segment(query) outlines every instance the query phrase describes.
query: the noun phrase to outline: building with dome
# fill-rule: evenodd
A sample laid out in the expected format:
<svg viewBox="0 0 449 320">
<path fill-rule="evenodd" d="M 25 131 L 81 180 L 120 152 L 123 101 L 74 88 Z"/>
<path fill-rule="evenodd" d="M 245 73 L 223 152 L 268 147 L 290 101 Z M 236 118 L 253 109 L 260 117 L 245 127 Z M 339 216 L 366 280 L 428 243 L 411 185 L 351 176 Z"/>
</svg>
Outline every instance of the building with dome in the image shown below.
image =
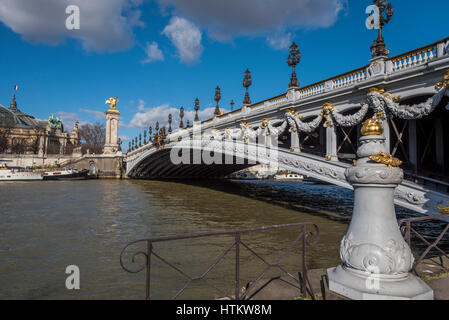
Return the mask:
<svg viewBox="0 0 449 320">
<path fill-rule="evenodd" d="M 74 149 L 80 145 L 80 139 L 78 129 L 78 122 L 75 122 L 74 127 L 71 133 L 65 130 L 61 119 L 56 118 L 51 114 L 48 120 L 40 120 L 31 115 L 25 114 L 18 109 L 14 94 L 8 109 L 0 104 L 0 154 L 5 155 L 5 154 L 36 155 L 43 157 L 47 155 L 67 155 L 72 154 Z"/>
</svg>

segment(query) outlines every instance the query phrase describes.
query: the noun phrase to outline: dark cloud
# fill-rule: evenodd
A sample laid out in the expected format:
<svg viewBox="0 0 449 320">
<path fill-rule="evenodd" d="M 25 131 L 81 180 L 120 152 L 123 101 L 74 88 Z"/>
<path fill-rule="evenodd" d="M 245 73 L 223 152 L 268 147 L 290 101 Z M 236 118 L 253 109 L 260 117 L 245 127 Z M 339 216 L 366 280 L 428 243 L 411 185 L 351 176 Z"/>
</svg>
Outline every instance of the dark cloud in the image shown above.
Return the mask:
<svg viewBox="0 0 449 320">
<path fill-rule="evenodd" d="M 141 12 L 137 7 L 141 4 L 141 0 L 0 0 L 0 21 L 17 33 L 22 35 L 24 39 L 30 41 L 47 43 L 55 45 L 69 37 L 81 40 L 84 49 L 96 51 L 113 51 L 125 49 L 132 45 L 134 39 L 132 27 L 142 27 L 144 23 L 140 21 Z M 70 5 L 77 5 L 80 10 L 80 18 L 81 24 L 79 30 L 67 30 L 66 25 L 66 8 Z"/>
<path fill-rule="evenodd" d="M 305 27 L 311 28 L 328 27 L 334 24 L 339 14 L 348 0 L 225 0 L 157 0 L 165 11 L 193 20 L 201 27 L 207 30 L 212 38 L 219 40 L 228 40 L 234 37 L 244 35 L 270 34 L 273 30 L 294 29 Z"/>
</svg>

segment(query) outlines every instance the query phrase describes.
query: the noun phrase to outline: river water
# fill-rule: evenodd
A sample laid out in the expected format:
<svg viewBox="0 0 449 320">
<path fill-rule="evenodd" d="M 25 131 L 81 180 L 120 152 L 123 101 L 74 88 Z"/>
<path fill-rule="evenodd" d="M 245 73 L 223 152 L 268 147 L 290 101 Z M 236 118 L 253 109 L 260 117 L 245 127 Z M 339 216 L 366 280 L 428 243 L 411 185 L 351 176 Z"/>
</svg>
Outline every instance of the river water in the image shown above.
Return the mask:
<svg viewBox="0 0 449 320">
<path fill-rule="evenodd" d="M 121 268 L 119 260 L 120 252 L 128 242 L 144 238 L 302 222 L 312 222 L 319 226 L 321 234 L 319 243 L 307 251 L 308 268 L 326 268 L 339 264 L 338 246 L 347 229 L 352 209 L 353 192 L 333 186 L 321 185 L 309 185 L 297 182 L 249 181 L 219 181 L 190 183 L 157 181 L 105 180 L 89 180 L 72 182 L 13 182 L 0 184 L 0 299 L 140 299 L 145 297 L 144 272 L 130 275 Z M 199 276 L 232 241 L 232 237 L 222 237 L 155 244 L 155 252 L 191 276 Z M 274 261 L 299 233 L 298 228 L 243 235 L 242 239 L 252 249 L 269 261 Z M 168 299 L 185 284 L 186 278 L 153 258 L 151 296 L 155 299 Z M 234 253 L 232 249 L 224 260 L 209 273 L 205 280 L 231 294 L 234 283 Z M 241 279 L 242 286 L 256 277 L 264 268 L 264 264 L 242 248 Z M 201 281 L 190 286 L 179 298 L 192 299 L 217 299 L 222 295 Z M 66 268 L 71 264 L 80 268 L 80 290 L 66 290 Z M 293 275 L 300 270 L 301 260 L 299 246 L 281 264 Z M 399 217 L 412 215 L 409 211 L 398 209 Z M 280 275 L 279 270 L 273 270 L 268 276 Z M 136 257 L 136 263 L 142 263 L 142 258 Z M 127 259 L 127 265 L 134 267 Z"/>
</svg>

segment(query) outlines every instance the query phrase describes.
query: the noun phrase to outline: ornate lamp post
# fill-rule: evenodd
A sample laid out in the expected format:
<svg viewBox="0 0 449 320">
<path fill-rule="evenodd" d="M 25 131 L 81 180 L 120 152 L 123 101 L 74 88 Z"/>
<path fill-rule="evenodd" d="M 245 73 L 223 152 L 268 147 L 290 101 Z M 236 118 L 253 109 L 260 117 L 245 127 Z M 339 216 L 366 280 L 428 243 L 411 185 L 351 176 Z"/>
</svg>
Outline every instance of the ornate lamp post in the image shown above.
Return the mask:
<svg viewBox="0 0 449 320">
<path fill-rule="evenodd" d="M 386 47 L 384 40 L 382 30 L 383 32 L 383 26 L 391 20 L 394 13 L 394 9 L 391 4 L 392 3 L 387 3 L 387 0 L 373 0 L 373 4 L 378 7 L 379 11 L 378 23 L 379 25 L 378 37 L 376 41 L 375 39 L 371 47 L 371 52 L 374 59 L 380 56 L 388 56 L 389 51 Z"/>
<path fill-rule="evenodd" d="M 129 142 L 128 151 L 128 152 L 132 150 L 131 147 L 131 142 Z"/>
<path fill-rule="evenodd" d="M 152 128 L 150 125 L 149 130 L 149 142 L 153 141 L 152 140 Z"/>
<path fill-rule="evenodd" d="M 196 112 L 194 121 L 196 122 L 200 120 L 199 119 L 198 112 L 200 107 L 199 104 L 199 100 L 200 99 L 196 98 L 195 103 L 195 108 L 194 106 L 195 112 Z"/>
<path fill-rule="evenodd" d="M 216 107 L 214 113 L 215 116 L 219 116 L 220 114 L 219 102 L 221 98 L 221 91 L 219 86 L 217 86 L 217 88 L 215 90 L 215 94 L 214 99 L 216 102 Z"/>
<path fill-rule="evenodd" d="M 132 143 L 132 149 L 134 152 L 135 146 L 135 142 L 133 138 Z"/>
<path fill-rule="evenodd" d="M 396 187 L 403 181 L 403 170 L 399 167 L 403 162 L 387 154 L 388 150 L 380 117 L 367 120 L 363 125 L 361 133 L 360 146 L 357 151 L 357 164 L 346 169 L 345 175 L 348 181 L 354 188 L 354 207 L 350 225 L 347 233 L 340 244 L 340 256 L 342 260 L 342 264 L 336 268 L 328 269 L 329 289 L 341 295 L 354 299 L 367 299 L 371 300 L 382 299 L 433 299 L 433 290 L 419 278 L 410 273 L 413 266 L 414 259 L 410 248 L 405 241 L 398 226 L 394 205 L 394 196 Z"/>
<path fill-rule="evenodd" d="M 251 72 L 247 69 L 244 74 L 243 85 L 246 89 L 245 97 L 243 103 L 243 105 L 250 105 L 251 103 L 251 101 L 249 95 L 248 89 L 251 85 L 252 83 Z"/>
<path fill-rule="evenodd" d="M 144 133 L 144 145 L 148 144 L 147 143 L 146 139 L 147 135 L 147 132 L 145 128 Z"/>
<path fill-rule="evenodd" d="M 183 119 L 184 117 L 184 109 L 182 106 L 180 109 L 180 126 L 179 124 L 180 129 L 183 129 L 184 127 Z"/>
<path fill-rule="evenodd" d="M 235 104 L 233 100 L 232 99 L 230 104 L 231 106 L 231 112 L 232 112 Z"/>
<path fill-rule="evenodd" d="M 157 120 L 155 127 L 155 133 L 158 134 L 159 132 L 159 123 Z"/>
<path fill-rule="evenodd" d="M 143 146 L 142 145 L 142 134 L 139 134 L 139 147 Z"/>
<path fill-rule="evenodd" d="M 301 54 L 299 49 L 295 42 L 293 42 L 289 49 L 290 54 L 287 59 L 287 65 L 293 68 L 291 79 L 289 84 L 289 88 L 299 88 L 299 82 L 297 78 L 295 70 L 296 66 L 300 62 L 301 58 Z"/>
<path fill-rule="evenodd" d="M 172 114 L 169 114 L 168 119 L 169 127 L 168 131 L 171 135 L 172 131 Z"/>
</svg>

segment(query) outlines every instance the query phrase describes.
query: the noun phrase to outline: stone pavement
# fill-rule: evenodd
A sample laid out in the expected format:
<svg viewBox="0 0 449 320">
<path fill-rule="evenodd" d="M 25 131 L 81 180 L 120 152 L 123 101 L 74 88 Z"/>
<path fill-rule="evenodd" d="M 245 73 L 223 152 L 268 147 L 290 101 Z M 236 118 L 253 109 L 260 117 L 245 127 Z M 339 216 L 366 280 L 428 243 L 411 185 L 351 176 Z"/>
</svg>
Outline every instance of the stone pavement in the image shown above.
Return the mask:
<svg viewBox="0 0 449 320">
<path fill-rule="evenodd" d="M 311 292 L 305 299 L 301 295 L 299 284 L 295 280 L 288 276 L 282 276 L 282 277 L 265 280 L 260 280 L 258 285 L 254 289 L 249 292 L 248 297 L 252 300 L 311 300 Z M 440 258 L 425 259 L 417 268 L 418 275 L 434 290 L 435 300 L 449 300 L 449 274 L 448 270 L 449 264 L 449 259 L 444 257 Z M 330 291 L 327 286 L 327 282 L 326 269 L 317 269 L 308 271 L 311 286 L 316 300 L 349 300 L 346 298 L 338 295 Z M 298 275 L 295 276 L 296 280 L 298 280 Z"/>
</svg>

